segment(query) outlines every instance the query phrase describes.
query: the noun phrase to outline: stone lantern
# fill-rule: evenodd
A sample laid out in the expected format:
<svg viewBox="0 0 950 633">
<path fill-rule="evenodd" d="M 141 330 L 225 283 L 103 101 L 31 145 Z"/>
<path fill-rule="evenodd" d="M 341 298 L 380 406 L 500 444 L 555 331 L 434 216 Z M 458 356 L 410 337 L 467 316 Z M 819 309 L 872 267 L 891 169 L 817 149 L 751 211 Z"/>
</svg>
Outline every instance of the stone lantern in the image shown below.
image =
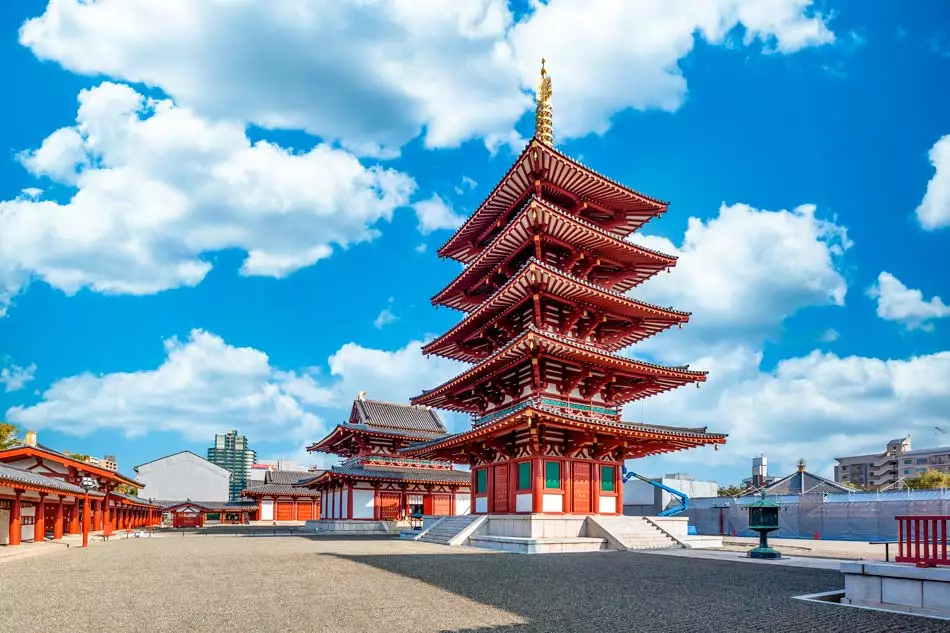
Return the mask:
<svg viewBox="0 0 950 633">
<path fill-rule="evenodd" d="M 766 494 L 763 490 L 760 500 L 747 506 L 749 514 L 749 528 L 759 533 L 760 540 L 758 546 L 749 552 L 749 557 L 763 559 L 781 559 L 781 553 L 768 546 L 767 537 L 768 533 L 779 529 L 779 505 L 766 499 Z"/>
</svg>

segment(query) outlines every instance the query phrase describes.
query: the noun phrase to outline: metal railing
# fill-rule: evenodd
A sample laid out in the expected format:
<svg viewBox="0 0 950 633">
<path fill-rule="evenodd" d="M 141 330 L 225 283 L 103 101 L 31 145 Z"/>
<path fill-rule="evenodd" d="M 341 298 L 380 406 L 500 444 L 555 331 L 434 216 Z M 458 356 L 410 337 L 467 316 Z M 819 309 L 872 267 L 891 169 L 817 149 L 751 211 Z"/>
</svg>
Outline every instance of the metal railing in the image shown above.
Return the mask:
<svg viewBox="0 0 950 633">
<path fill-rule="evenodd" d="M 950 558 L 948 558 L 948 522 L 950 522 L 950 515 L 940 515 L 922 516 L 904 515 L 895 517 L 898 522 L 898 555 L 894 558 L 896 562 L 913 563 L 923 567 L 942 565 L 950 565 Z"/>
</svg>

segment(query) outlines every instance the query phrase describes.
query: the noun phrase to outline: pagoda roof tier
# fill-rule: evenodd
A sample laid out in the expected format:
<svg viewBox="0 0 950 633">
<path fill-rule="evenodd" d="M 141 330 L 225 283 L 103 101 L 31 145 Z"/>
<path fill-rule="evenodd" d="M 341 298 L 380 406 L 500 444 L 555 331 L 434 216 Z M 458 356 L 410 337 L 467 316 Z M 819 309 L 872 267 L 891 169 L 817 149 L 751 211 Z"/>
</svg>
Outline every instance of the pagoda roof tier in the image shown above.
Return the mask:
<svg viewBox="0 0 950 633">
<path fill-rule="evenodd" d="M 607 269 L 616 268 L 615 272 L 602 274 L 604 283 L 610 283 L 611 289 L 621 292 L 628 290 L 658 273 L 675 265 L 677 258 L 645 248 L 617 238 L 598 227 L 569 214 L 542 200 L 533 197 L 525 203 L 516 216 L 466 268 L 463 272 L 432 298 L 432 303 L 444 305 L 465 311 L 484 301 L 484 295 L 467 294 L 471 289 L 495 271 L 510 269 L 518 264 L 518 255 L 530 251 L 532 255 L 535 236 L 543 243 L 552 244 L 576 255 L 568 262 L 558 262 L 562 267 L 565 263 L 571 267 L 584 265 L 582 259 L 598 261 Z"/>
<path fill-rule="evenodd" d="M 625 237 L 667 209 L 668 203 L 644 195 L 605 177 L 548 145 L 532 139 L 507 173 L 487 198 L 446 243 L 439 250 L 439 255 L 468 263 L 474 260 L 494 231 L 503 226 L 516 208 L 533 192 L 557 197 L 573 207 L 571 211 L 585 215 L 618 236 Z"/>
<path fill-rule="evenodd" d="M 347 457 L 367 452 L 374 446 L 384 446 L 396 448 L 416 442 L 429 440 L 446 435 L 445 431 L 424 431 L 375 427 L 363 424 L 342 423 L 338 425 L 326 436 L 305 449 L 310 452 L 320 452 L 339 455 L 343 457 Z"/>
<path fill-rule="evenodd" d="M 485 351 L 472 349 L 460 343 L 471 339 L 493 325 L 512 316 L 527 302 L 531 302 L 534 293 L 544 294 L 556 302 L 572 307 L 577 314 L 561 319 L 549 310 L 542 310 L 542 318 L 565 335 L 576 325 L 581 325 L 581 312 L 585 310 L 618 321 L 631 323 L 617 334 L 598 343 L 604 349 L 615 351 L 647 338 L 678 323 L 686 323 L 690 314 L 634 300 L 563 272 L 553 266 L 531 257 L 520 270 L 490 297 L 453 328 L 422 348 L 424 354 L 434 354 L 467 362 L 477 362 L 487 355 Z M 515 326 L 492 328 L 504 336 L 502 343 L 516 336 L 524 328 Z"/>
<path fill-rule="evenodd" d="M 394 481 L 402 483 L 437 484 L 445 484 L 450 485 L 457 484 L 466 485 L 471 483 L 471 472 L 455 470 L 414 468 L 394 468 L 388 469 L 366 468 L 359 466 L 335 466 L 325 471 L 315 478 L 297 485 L 308 488 L 312 488 L 324 483 L 339 481 Z"/>
<path fill-rule="evenodd" d="M 655 395 L 688 383 L 705 381 L 706 372 L 691 371 L 683 367 L 668 367 L 618 356 L 601 349 L 546 332 L 539 331 L 532 324 L 518 337 L 475 366 L 453 379 L 412 399 L 413 404 L 422 404 L 439 408 L 476 414 L 485 411 L 482 392 L 490 391 L 515 397 L 524 391 L 524 384 L 534 384 L 535 389 L 541 389 L 540 383 L 554 381 L 541 376 L 540 360 L 550 359 L 552 365 L 565 365 L 558 368 L 558 382 L 567 394 L 584 383 L 588 400 L 603 389 L 611 389 L 607 404 L 619 404 Z M 497 403 L 504 401 L 501 395 Z"/>
<path fill-rule="evenodd" d="M 706 427 L 692 428 L 655 425 L 568 412 L 560 408 L 543 405 L 543 398 L 527 400 L 492 422 L 425 443 L 413 445 L 400 450 L 403 454 L 419 458 L 437 458 L 467 464 L 469 456 L 495 438 L 512 433 L 528 424 L 533 429 L 555 429 L 579 433 L 592 439 L 608 439 L 608 447 L 623 453 L 617 459 L 633 459 L 713 444 L 725 444 L 727 435 L 707 432 Z"/>
</svg>

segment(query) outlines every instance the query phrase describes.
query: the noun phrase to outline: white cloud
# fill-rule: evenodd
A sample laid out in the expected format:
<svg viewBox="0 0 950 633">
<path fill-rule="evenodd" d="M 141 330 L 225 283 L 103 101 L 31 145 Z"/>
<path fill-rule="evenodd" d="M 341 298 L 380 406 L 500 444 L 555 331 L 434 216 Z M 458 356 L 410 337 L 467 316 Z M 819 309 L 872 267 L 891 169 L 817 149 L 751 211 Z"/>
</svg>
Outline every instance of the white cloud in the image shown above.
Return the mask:
<svg viewBox="0 0 950 633">
<path fill-rule="evenodd" d="M 908 330 L 920 329 L 926 331 L 933 330 L 934 320 L 950 316 L 950 306 L 945 305 L 940 297 L 935 296 L 928 300 L 924 300 L 922 291 L 909 288 L 889 272 L 884 271 L 880 273 L 876 281 L 868 290 L 868 295 L 877 302 L 876 312 L 879 317 L 886 320 L 899 322 Z"/>
<path fill-rule="evenodd" d="M 24 388 L 26 384 L 32 381 L 35 377 L 37 366 L 33 363 L 25 367 L 14 364 L 12 360 L 8 356 L 3 363 L 4 367 L 0 367 L 0 385 L 4 385 L 4 391 L 7 393 L 18 391 Z"/>
<path fill-rule="evenodd" d="M 375 328 L 381 329 L 385 326 L 397 320 L 398 317 L 392 312 L 393 297 L 390 297 L 386 307 L 384 307 L 376 318 L 373 323 Z"/>
<path fill-rule="evenodd" d="M 267 142 L 250 143 L 242 125 L 225 121 L 211 122 L 167 100 L 148 100 L 128 86 L 105 83 L 80 93 L 77 125 L 53 132 L 36 151 L 21 154 L 21 161 L 33 174 L 76 187 L 75 195 L 66 203 L 21 198 L 0 203 L 0 310 L 34 276 L 70 294 L 85 286 L 99 292 L 143 294 L 200 283 L 212 265 L 201 256 L 220 249 L 237 248 L 247 252 L 241 274 L 281 277 L 331 255 L 332 249 L 375 238 L 379 221 L 390 219 L 395 208 L 406 205 L 416 185 L 411 178 L 394 170 L 363 166 L 352 154 L 320 144 L 305 152 L 295 152 Z"/>
<path fill-rule="evenodd" d="M 437 230 L 444 229 L 453 230 L 461 226 L 465 218 L 455 213 L 451 206 L 437 194 L 433 194 L 429 199 L 417 202 L 412 205 L 418 218 L 418 230 L 425 235 Z"/>
<path fill-rule="evenodd" d="M 514 141 L 513 124 L 531 107 L 531 97 L 523 91 L 536 82 L 539 58 L 548 56 L 555 79 L 557 133 L 564 138 L 605 131 L 613 114 L 627 108 L 676 110 L 686 97 L 686 81 L 678 63 L 692 52 L 697 36 L 716 46 L 726 43 L 737 28 L 745 45 L 761 40 L 768 52 L 787 53 L 835 41 L 824 17 L 812 10 L 812 0 L 644 0 L 636 3 L 611 0 L 569 0 L 531 1 L 528 14 L 516 22 L 504 0 L 381 0 L 322 0 L 278 5 L 264 0 L 235 3 L 168 0 L 157 4 L 146 0 L 52 0 L 44 14 L 24 23 L 19 40 L 41 59 L 52 60 L 77 73 L 108 76 L 159 87 L 204 116 L 250 122 L 269 128 L 302 129 L 367 155 L 390 155 L 424 130 L 427 147 L 450 147 L 470 138 L 482 138 L 493 148 Z M 564 47 L 565 42 L 584 42 L 583 46 Z"/>
<path fill-rule="evenodd" d="M 846 229 L 832 221 L 817 218 L 814 205 L 802 205 L 792 210 L 766 211 L 740 203 L 720 206 L 719 215 L 706 221 L 691 217 L 681 245 L 677 246 L 667 239 L 638 233 L 631 238 L 635 243 L 680 257 L 671 274 L 662 273 L 631 292 L 635 296 L 665 306 L 670 306 L 695 313 L 683 332 L 708 340 L 728 336 L 761 338 L 801 308 L 816 305 L 843 305 L 847 289 L 847 282 L 838 270 L 841 257 L 851 245 Z M 681 337 L 678 331 L 669 334 Z"/>
<path fill-rule="evenodd" d="M 825 330 L 820 337 L 820 341 L 823 342 L 829 343 L 837 341 L 840 337 L 840 333 L 836 330 L 832 328 L 828 328 L 830 329 Z"/>
<path fill-rule="evenodd" d="M 472 190 L 477 186 L 477 182 L 473 179 L 467 176 L 463 175 L 462 177 L 461 184 L 454 188 L 455 194 L 462 195 L 468 191 Z"/>
<path fill-rule="evenodd" d="M 935 172 L 928 184 L 924 197 L 915 212 L 920 226 L 926 230 L 931 231 L 950 226 L 950 133 L 939 139 L 929 151 L 929 157 Z"/>
<path fill-rule="evenodd" d="M 420 254 L 424 254 L 427 250 L 427 244 L 423 242 L 423 243 L 418 244 L 414 249 L 415 252 Z"/>
<path fill-rule="evenodd" d="M 232 347 L 218 336 L 194 329 L 186 342 L 171 338 L 165 342 L 166 359 L 157 369 L 96 375 L 85 373 L 56 381 L 42 395 L 42 401 L 32 406 L 14 407 L 7 411 L 7 419 L 26 428 L 51 430 L 81 436 L 102 430 L 120 431 L 128 437 L 141 436 L 154 431 L 178 432 L 190 440 L 208 439 L 213 433 L 236 427 L 253 440 L 284 439 L 303 442 L 326 430 L 322 420 L 302 406 L 301 382 L 296 374 L 279 371 L 271 365 L 266 354 L 255 349 Z"/>
</svg>

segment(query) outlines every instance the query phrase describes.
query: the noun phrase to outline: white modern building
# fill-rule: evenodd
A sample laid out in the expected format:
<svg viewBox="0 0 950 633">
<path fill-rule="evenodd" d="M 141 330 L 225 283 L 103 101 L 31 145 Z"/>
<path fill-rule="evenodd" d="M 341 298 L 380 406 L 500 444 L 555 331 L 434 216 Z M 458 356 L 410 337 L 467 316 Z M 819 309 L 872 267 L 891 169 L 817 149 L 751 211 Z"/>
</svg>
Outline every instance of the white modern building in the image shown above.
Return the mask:
<svg viewBox="0 0 950 633">
<path fill-rule="evenodd" d="M 883 453 L 836 458 L 835 475 L 835 482 L 852 484 L 865 489 L 902 488 L 904 479 L 918 476 L 931 469 L 950 474 L 950 446 L 912 450 L 910 436 L 889 441 Z"/>
<path fill-rule="evenodd" d="M 623 511 L 625 515 L 640 516 L 654 516 L 680 503 L 671 493 L 638 479 L 633 478 L 623 484 Z M 717 497 L 719 488 L 718 483 L 710 481 L 699 481 L 686 474 L 680 473 L 672 473 L 651 480 L 667 487 L 685 493 L 689 498 Z"/>
<path fill-rule="evenodd" d="M 190 451 L 182 451 L 134 467 L 136 479 L 145 485 L 148 496 L 153 499 L 168 500 L 228 501 L 231 481 L 231 473 Z"/>
</svg>

